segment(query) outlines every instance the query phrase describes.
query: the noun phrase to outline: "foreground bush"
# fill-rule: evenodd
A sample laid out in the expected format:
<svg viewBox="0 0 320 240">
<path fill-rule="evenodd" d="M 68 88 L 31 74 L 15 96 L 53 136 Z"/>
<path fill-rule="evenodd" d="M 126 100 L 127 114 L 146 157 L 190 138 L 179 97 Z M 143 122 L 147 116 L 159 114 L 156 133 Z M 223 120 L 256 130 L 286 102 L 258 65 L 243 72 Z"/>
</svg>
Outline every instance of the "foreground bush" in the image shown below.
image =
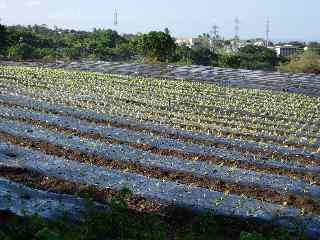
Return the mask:
<svg viewBox="0 0 320 240">
<path fill-rule="evenodd" d="M 260 225 L 254 225 L 248 228 L 245 220 L 241 222 L 238 220 L 216 218 L 210 213 L 200 216 L 193 216 L 181 210 L 177 210 L 165 217 L 157 214 L 143 213 L 139 213 L 129 209 L 126 200 L 132 194 L 126 190 L 124 190 L 111 200 L 111 207 L 112 211 L 103 213 L 92 210 L 91 213 L 84 222 L 76 224 L 71 224 L 64 220 L 53 222 L 46 221 L 37 215 L 27 219 L 13 217 L 5 222 L 0 214 L 0 240 L 7 240 L 90 240 L 129 239 L 146 240 L 179 239 L 184 240 L 191 239 L 204 240 L 208 239 L 257 240 L 297 240 L 304 239 L 297 236 L 294 237 L 284 230 L 274 229 L 265 229 L 260 233 L 263 228 L 255 230 L 250 229 L 253 227 L 259 228 Z M 88 208 L 93 209 L 92 201 L 88 201 Z"/>
</svg>

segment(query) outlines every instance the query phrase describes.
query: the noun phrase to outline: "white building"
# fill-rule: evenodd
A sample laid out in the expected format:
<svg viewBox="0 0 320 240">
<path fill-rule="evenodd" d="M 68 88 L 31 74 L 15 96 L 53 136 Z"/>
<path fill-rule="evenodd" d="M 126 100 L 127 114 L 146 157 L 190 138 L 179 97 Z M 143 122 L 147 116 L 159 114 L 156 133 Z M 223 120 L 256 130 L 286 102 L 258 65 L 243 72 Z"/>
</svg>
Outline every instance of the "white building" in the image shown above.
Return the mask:
<svg viewBox="0 0 320 240">
<path fill-rule="evenodd" d="M 192 47 L 198 44 L 200 44 L 200 39 L 198 38 L 177 38 L 176 40 L 176 44 L 180 46 L 185 45 L 191 48 Z"/>
<path fill-rule="evenodd" d="M 295 55 L 297 52 L 297 48 L 291 45 L 284 45 L 282 46 L 275 46 L 274 49 L 277 53 L 278 56 L 286 57 L 290 57 Z"/>
<path fill-rule="evenodd" d="M 266 42 L 262 40 L 258 40 L 260 41 L 256 41 L 254 44 L 254 46 L 256 46 L 261 47 L 266 46 Z"/>
</svg>

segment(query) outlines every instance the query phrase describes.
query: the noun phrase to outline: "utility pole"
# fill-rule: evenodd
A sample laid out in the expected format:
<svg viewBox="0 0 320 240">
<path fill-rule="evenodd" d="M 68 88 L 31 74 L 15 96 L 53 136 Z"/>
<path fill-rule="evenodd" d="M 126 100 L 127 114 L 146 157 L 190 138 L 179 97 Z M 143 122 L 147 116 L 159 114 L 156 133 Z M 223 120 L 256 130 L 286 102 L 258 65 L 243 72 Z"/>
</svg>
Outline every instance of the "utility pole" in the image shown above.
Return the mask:
<svg viewBox="0 0 320 240">
<path fill-rule="evenodd" d="M 270 31 L 270 21 L 268 17 L 266 25 L 266 47 L 269 47 L 269 43 Z"/>
</svg>

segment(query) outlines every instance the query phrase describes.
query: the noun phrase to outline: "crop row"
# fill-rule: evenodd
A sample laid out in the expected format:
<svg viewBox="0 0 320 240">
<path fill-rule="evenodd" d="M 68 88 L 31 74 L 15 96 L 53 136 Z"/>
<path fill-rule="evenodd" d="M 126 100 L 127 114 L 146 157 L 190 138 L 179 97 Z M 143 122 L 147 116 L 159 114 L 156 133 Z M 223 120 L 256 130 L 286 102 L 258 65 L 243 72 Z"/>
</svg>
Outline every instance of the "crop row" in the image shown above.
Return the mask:
<svg viewBox="0 0 320 240">
<path fill-rule="evenodd" d="M 33 79 L 34 82 L 32 86 L 40 88 L 41 90 L 52 89 L 59 90 L 71 89 L 71 91 L 73 87 L 79 87 L 76 89 L 80 92 L 82 88 L 86 95 L 86 88 L 90 87 L 90 89 L 99 94 L 99 98 L 105 98 L 104 96 L 110 97 L 110 99 L 113 95 L 118 96 L 129 94 L 132 98 L 136 94 L 130 94 L 134 90 L 130 84 L 123 89 L 118 90 L 119 84 L 113 82 L 114 78 L 110 77 L 110 78 L 104 81 L 95 82 L 92 85 L 85 82 L 81 83 L 79 79 L 79 86 L 74 83 L 70 83 L 63 81 L 60 79 L 45 79 L 42 84 L 39 83 L 40 79 Z M 147 91 L 144 95 L 139 94 L 137 97 L 140 99 L 147 96 L 147 100 L 160 98 L 164 102 L 156 102 L 160 105 L 167 102 L 178 103 L 183 106 L 183 102 L 191 104 L 191 109 L 197 108 L 201 107 L 201 100 L 197 99 L 192 99 L 192 97 L 185 98 L 184 100 L 178 99 L 172 99 L 172 95 L 176 97 L 177 93 L 176 92 L 169 95 L 167 99 L 165 97 L 166 95 L 161 92 L 161 89 L 158 89 L 156 93 L 153 89 Z M 237 95 L 230 95 L 232 96 L 221 98 L 224 104 L 228 98 L 234 103 L 234 99 L 236 99 Z M 212 95 L 211 103 L 216 104 L 221 96 Z M 281 101 L 287 106 L 290 105 L 289 102 L 294 100 L 289 97 L 285 102 Z M 309 110 L 312 114 L 316 114 L 317 110 L 316 106 Z M 299 101 L 295 106 L 295 108 L 301 108 L 300 104 L 304 101 Z M 274 101 L 273 98 L 263 99 L 259 102 L 267 100 L 267 102 Z M 254 103 L 249 102 L 249 103 L 244 102 L 240 105 L 248 105 L 252 106 Z M 203 110 L 210 109 L 210 100 Z M 95 80 L 93 79 L 88 79 L 89 83 Z M 225 109 L 230 109 L 230 106 L 226 106 Z M 278 106 L 274 102 L 273 107 Z M 297 119 L 293 119 L 293 123 L 297 121 Z M 307 104 L 309 105 L 304 107 L 312 106 L 312 104 Z M 26 86 L 30 86 L 29 82 Z M 197 106 L 193 106 L 195 102 Z M 19 81 L 14 83 L 16 84 L 20 82 Z M 157 92 L 161 95 L 156 95 Z M 272 96 L 274 98 L 277 96 Z"/>
<path fill-rule="evenodd" d="M 35 129 L 32 125 L 24 124 L 20 124 L 14 121 L 2 122 L 0 124 L 0 132 L 24 139 L 28 139 L 32 142 L 46 142 L 53 145 L 60 146 L 75 152 L 80 151 L 90 156 L 100 156 L 107 160 L 120 161 L 125 163 L 142 165 L 150 168 L 154 167 L 169 171 L 186 172 L 194 175 L 211 179 L 221 180 L 225 182 L 236 182 L 245 185 L 255 185 L 290 192 L 304 196 L 308 196 L 320 199 L 320 187 L 303 181 L 293 180 L 287 177 L 266 174 L 245 170 L 208 164 L 201 162 L 193 162 L 185 161 L 175 157 L 169 157 L 161 156 L 141 150 L 133 148 L 124 144 L 108 144 L 77 137 L 67 136 L 63 134 L 50 131 L 39 127 Z"/>
<path fill-rule="evenodd" d="M 204 102 L 211 104 L 221 104 L 225 108 L 231 108 L 233 104 L 239 109 L 253 108 L 261 112 L 265 113 L 264 109 L 269 108 L 269 115 L 274 115 L 273 112 L 277 115 L 287 113 L 286 116 L 291 117 L 296 115 L 303 114 L 304 121 L 308 114 L 313 114 L 309 117 L 316 117 L 319 110 L 317 99 L 292 95 L 284 94 L 284 95 L 272 92 L 256 91 L 241 90 L 237 89 L 219 87 L 214 85 L 194 84 L 187 82 L 177 82 L 170 88 L 172 92 L 166 93 L 164 87 L 171 84 L 166 81 L 156 80 L 149 81 L 145 79 L 128 78 L 129 82 L 125 89 L 120 89 L 120 92 L 135 92 L 134 87 L 129 84 L 135 81 L 139 81 L 150 87 L 146 89 L 143 85 L 144 94 L 156 94 L 154 98 L 165 98 L 163 100 L 176 98 L 179 102 L 181 97 L 185 96 L 182 100 L 192 102 L 202 103 L 202 98 L 211 97 Z M 6 70 L 18 75 L 18 82 L 24 82 L 30 85 L 48 88 L 62 89 L 77 90 L 87 92 L 93 90 L 98 93 L 100 97 L 104 96 L 105 91 L 109 95 L 109 87 L 117 89 L 120 85 L 113 81 L 119 77 L 115 76 L 108 76 L 90 73 L 56 71 L 43 69 L 18 69 L 15 68 Z M 258 100 L 253 97 L 254 93 L 262 95 Z M 191 100 L 188 94 L 199 97 Z M 215 90 L 220 89 L 222 90 L 216 94 L 210 90 Z M 228 92 L 227 96 L 221 95 L 221 92 Z M 180 84 L 184 87 L 179 91 Z M 158 89 L 156 83 L 160 81 Z M 281 107 L 286 105 L 286 109 Z M 141 91 L 141 87 L 137 90 Z M 178 95 L 180 91 L 182 95 Z M 240 96 L 242 98 L 237 100 Z M 299 111 L 301 109 L 304 111 Z"/>
<path fill-rule="evenodd" d="M 250 128 L 243 127 L 236 122 L 234 124 L 231 119 L 227 127 L 217 127 L 214 125 L 203 122 L 195 122 L 195 119 L 191 121 L 188 120 L 187 116 L 180 113 L 167 112 L 162 111 L 158 112 L 153 107 L 137 106 L 130 106 L 129 99 L 126 104 L 114 103 L 109 105 L 107 101 L 106 101 L 101 104 L 91 101 L 89 104 L 81 102 L 78 97 L 73 96 L 69 96 L 69 98 L 65 92 L 65 100 L 57 99 L 49 99 L 51 100 L 62 101 L 62 103 L 68 102 L 69 104 L 92 109 L 105 113 L 107 112 L 116 115 L 128 115 L 145 120 L 155 120 L 160 121 L 160 123 L 172 124 L 180 128 L 188 130 L 194 130 L 202 132 L 234 138 L 234 137 L 257 141 L 272 142 L 278 142 L 278 144 L 296 146 L 304 146 L 316 152 L 319 147 L 317 130 L 313 130 L 312 138 L 306 138 L 297 133 L 288 137 L 282 136 L 270 135 L 271 132 L 276 130 L 269 130 L 264 133 L 258 133 L 263 130 L 258 126 L 259 132 L 253 131 L 251 133 Z M 42 94 L 42 97 L 49 100 L 47 96 L 52 96 L 57 93 L 52 93 L 50 94 Z M 235 128 L 230 128 L 231 125 Z"/>
<path fill-rule="evenodd" d="M 283 161 L 290 160 L 295 160 L 309 164 L 313 162 L 318 162 L 320 158 L 320 154 L 304 151 L 297 149 L 282 148 L 271 144 L 267 145 L 263 144 L 257 144 L 253 142 L 247 142 L 227 139 L 211 136 L 191 133 L 170 128 L 165 128 L 158 125 L 137 122 L 132 119 L 127 119 L 98 114 L 91 111 L 80 111 L 76 109 L 64 106 L 55 105 L 37 101 L 25 97 L 17 96 L 6 96 L 0 95 L 0 102 L 10 107 L 14 106 L 40 112 L 44 111 L 50 114 L 58 114 L 59 118 L 58 120 L 56 115 L 51 117 L 52 121 L 48 119 L 48 115 L 33 113 L 28 113 L 14 108 L 11 111 L 7 109 L 7 115 L 25 118 L 26 116 L 34 120 L 38 120 L 71 129 L 72 122 L 79 121 L 75 119 L 83 119 L 82 125 L 88 125 L 86 121 L 90 122 L 91 132 L 92 130 L 92 123 L 96 122 L 103 125 L 116 127 L 118 132 L 122 130 L 118 129 L 123 128 L 123 139 L 136 140 L 141 142 L 141 140 L 130 137 L 134 134 L 132 131 L 126 132 L 129 130 L 138 131 L 144 142 L 148 144 L 152 143 L 151 139 L 148 143 L 147 139 L 156 135 L 158 139 L 160 137 L 177 139 L 188 142 L 194 142 L 198 144 L 205 145 L 216 148 L 223 148 L 230 151 L 230 148 L 236 151 L 240 151 L 244 153 L 248 156 L 248 152 L 256 153 L 255 161 L 259 162 L 259 155 L 264 158 L 260 161 L 270 158 L 268 162 L 278 157 Z M 167 146 L 170 146 L 170 139 L 168 139 Z M 100 127 L 93 132 L 95 132 L 102 129 Z M 222 151 L 223 155 L 227 153 Z M 5 114 L 5 110 L 3 110 L 3 114 Z M 128 132 L 128 136 L 124 135 Z"/>
<path fill-rule="evenodd" d="M 310 176 L 320 174 L 320 169 L 316 163 L 320 161 L 316 159 L 311 160 L 307 158 L 296 159 L 289 161 L 284 161 L 280 162 L 275 159 L 262 160 L 258 156 L 250 154 L 243 154 L 233 150 L 225 150 L 220 148 L 204 146 L 188 143 L 181 142 L 173 139 L 165 138 L 155 138 L 150 135 L 125 129 L 117 128 L 110 126 L 101 126 L 90 123 L 69 117 L 59 116 L 33 112 L 27 112 L 23 110 L 15 108 L 4 108 L 0 110 L 0 116 L 11 119 L 23 121 L 53 129 L 58 129 L 63 132 L 71 132 L 75 135 L 82 137 L 97 139 L 100 141 L 105 141 L 120 144 L 127 144 L 134 148 L 146 150 L 156 154 L 181 157 L 188 160 L 195 161 L 204 161 L 210 163 L 241 167 L 258 171 L 265 171 L 279 169 L 277 170 L 290 176 L 300 176 L 304 179 L 309 180 L 316 183 L 320 183 L 319 179 Z"/>
</svg>

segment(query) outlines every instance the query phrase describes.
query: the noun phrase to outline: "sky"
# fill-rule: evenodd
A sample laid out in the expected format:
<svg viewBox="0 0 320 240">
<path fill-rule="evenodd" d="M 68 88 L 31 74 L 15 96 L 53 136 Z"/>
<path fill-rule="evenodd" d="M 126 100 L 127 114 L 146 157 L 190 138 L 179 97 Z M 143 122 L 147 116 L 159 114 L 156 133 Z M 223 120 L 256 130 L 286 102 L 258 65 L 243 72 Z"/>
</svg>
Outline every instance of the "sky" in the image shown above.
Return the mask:
<svg viewBox="0 0 320 240">
<path fill-rule="evenodd" d="M 66 28 L 89 30 L 96 28 L 112 28 L 122 33 L 128 33 L 147 32 L 153 30 L 162 30 L 167 26 L 174 37 L 191 37 L 210 32 L 213 25 L 218 25 L 221 36 L 228 38 L 233 36 L 235 25 L 234 21 L 237 16 L 240 21 L 240 29 L 239 34 L 242 39 L 265 37 L 267 19 L 270 18 L 270 38 L 274 40 L 281 40 L 320 41 L 320 0 L 270 0 L 264 1 L 258 0 L 144 0 L 26 0 L 0 0 L 0 16 L 2 24 L 11 25 L 22 24 L 20 25 L 46 24 L 50 27 L 56 26 Z M 113 26 L 115 9 L 119 10 L 119 23 L 118 27 Z"/>
</svg>

